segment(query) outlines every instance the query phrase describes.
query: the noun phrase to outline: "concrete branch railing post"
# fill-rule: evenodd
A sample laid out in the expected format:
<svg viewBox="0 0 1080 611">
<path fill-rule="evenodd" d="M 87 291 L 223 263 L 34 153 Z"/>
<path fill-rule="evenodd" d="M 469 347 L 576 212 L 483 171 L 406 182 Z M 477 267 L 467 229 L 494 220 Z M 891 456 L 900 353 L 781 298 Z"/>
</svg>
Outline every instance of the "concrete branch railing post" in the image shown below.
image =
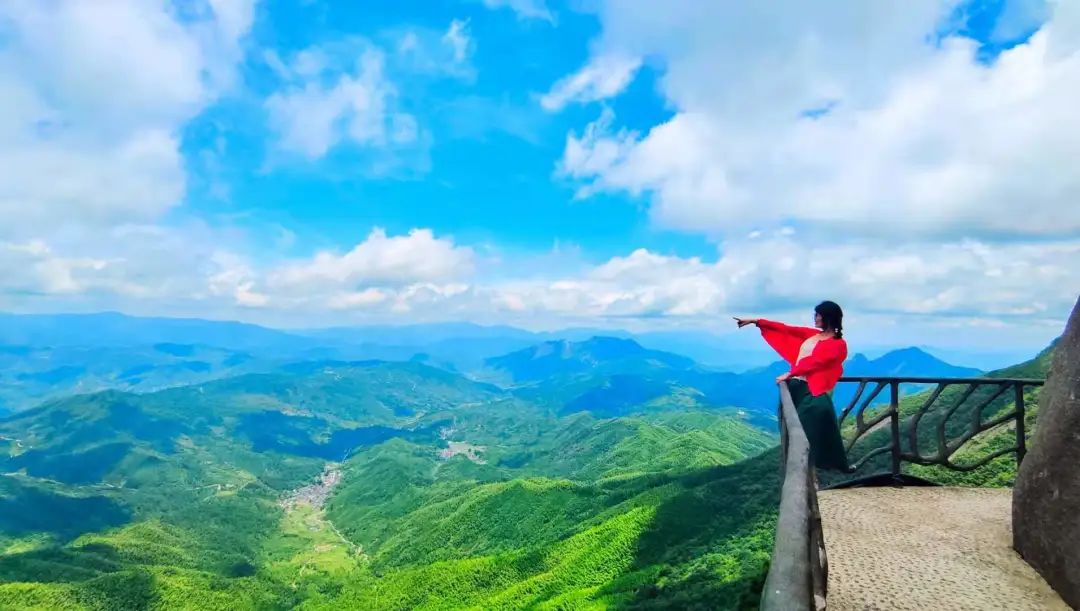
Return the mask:
<svg viewBox="0 0 1080 611">
<path fill-rule="evenodd" d="M 780 383 L 779 419 L 781 434 L 781 458 L 784 477 L 772 561 L 762 594 L 760 609 L 764 611 L 812 611 L 824 609 L 827 579 L 827 566 L 817 502 L 816 479 L 810 458 L 809 442 L 803 429 L 786 383 Z"/>
</svg>

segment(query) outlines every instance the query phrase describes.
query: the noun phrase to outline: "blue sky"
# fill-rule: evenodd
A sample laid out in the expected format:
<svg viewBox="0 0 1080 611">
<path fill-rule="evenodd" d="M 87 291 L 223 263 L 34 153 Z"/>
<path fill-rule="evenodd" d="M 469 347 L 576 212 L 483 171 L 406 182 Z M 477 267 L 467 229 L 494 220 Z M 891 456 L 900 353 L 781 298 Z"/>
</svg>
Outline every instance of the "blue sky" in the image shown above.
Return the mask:
<svg viewBox="0 0 1080 611">
<path fill-rule="evenodd" d="M 9 221 L 0 232 L 0 309 L 30 312 L 118 310 L 133 313 L 239 319 L 284 326 L 461 320 L 550 328 L 571 325 L 721 330 L 729 314 L 800 316 L 821 298 L 835 298 L 878 344 L 923 335 L 958 346 L 1006 342 L 1037 346 L 1057 333 L 1080 288 L 1080 120 L 1070 108 L 1080 91 L 1080 12 L 1073 3 L 1038 0 L 915 0 L 902 6 L 848 1 L 813 8 L 792 0 L 746 3 L 489 0 L 426 1 L 212 0 L 173 2 L 51 0 L 4 3 L 0 18 L 0 164 L 0 209 Z"/>
<path fill-rule="evenodd" d="M 223 102 L 188 125 L 185 137 L 190 159 L 222 137 L 229 145 L 215 160 L 225 176 L 207 177 L 190 196 L 188 210 L 210 215 L 247 214 L 346 248 L 377 226 L 397 235 L 420 225 L 468 244 L 491 244 L 505 250 L 531 252 L 549 250 L 556 242 L 575 245 L 599 262 L 639 246 L 682 255 L 704 255 L 713 251 L 703 239 L 654 230 L 627 196 L 602 196 L 588 202 L 574 200 L 574 185 L 553 175 L 568 132 L 596 117 L 596 108 L 576 107 L 560 113 L 545 112 L 538 100 L 552 84 L 587 61 L 589 41 L 599 32 L 595 15 L 560 11 L 557 26 L 543 19 L 521 20 L 512 9 L 491 10 L 479 2 L 425 2 L 423 11 L 399 2 L 335 3 L 274 2 L 258 13 L 253 28 L 255 38 L 275 42 L 272 51 L 284 59 L 311 48 L 361 36 L 387 54 L 387 71 L 401 76 L 394 79 L 398 108 L 416 118 L 424 133 L 423 142 L 398 153 L 394 168 L 380 169 L 384 153 L 358 143 L 340 142 L 317 160 L 289 159 L 274 162 L 273 137 L 264 121 L 244 119 L 262 112 L 260 96 Z M 431 56 L 449 52 L 441 40 L 452 23 L 460 23 L 468 42 L 462 68 L 419 69 L 393 51 L 410 32 L 424 31 Z M 649 74 L 645 74 L 611 104 L 624 124 L 643 130 L 669 116 Z M 272 95 L 281 83 L 261 57 L 252 57 L 243 68 L 244 79 L 254 94 Z M 213 190 L 217 180 L 227 183 L 229 196 L 224 201 Z M 342 45 L 343 61 L 349 62 L 356 45 Z"/>
</svg>

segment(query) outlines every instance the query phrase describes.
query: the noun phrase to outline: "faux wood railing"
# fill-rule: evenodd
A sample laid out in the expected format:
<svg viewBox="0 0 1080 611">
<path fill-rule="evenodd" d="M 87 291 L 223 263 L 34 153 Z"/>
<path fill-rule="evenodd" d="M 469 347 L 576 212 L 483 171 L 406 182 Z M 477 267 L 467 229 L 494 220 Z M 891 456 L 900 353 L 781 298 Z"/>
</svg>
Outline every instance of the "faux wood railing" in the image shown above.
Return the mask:
<svg viewBox="0 0 1080 611">
<path fill-rule="evenodd" d="M 839 416 L 841 430 L 854 416 L 854 429 L 844 443 L 850 459 L 855 445 L 864 440 L 871 441 L 885 436 L 875 432 L 887 429 L 888 435 L 878 446 L 862 453 L 852 464 L 857 474 L 853 481 L 860 480 L 859 472 L 878 456 L 889 455 L 888 471 L 875 476 L 886 475 L 899 484 L 911 479 L 902 472 L 903 462 L 927 466 L 935 465 L 956 471 L 972 471 L 1003 455 L 1015 453 L 1018 465 L 1026 455 L 1026 418 L 1025 388 L 1042 386 L 1045 380 L 1016 378 L 941 378 L 911 377 L 842 377 L 841 382 L 858 384 L 854 395 Z M 951 460 L 961 447 L 977 436 L 1010 421 L 1014 422 L 1015 445 L 996 450 L 972 462 L 960 463 Z M 901 413 L 899 398 L 901 385 L 933 385 L 926 399 L 913 411 Z M 1011 390 L 1013 409 L 987 418 L 985 411 L 999 399 L 1005 398 Z M 963 387 L 962 391 L 942 413 L 939 400 L 949 387 Z M 941 415 L 929 431 L 920 428 L 924 418 L 932 410 Z M 926 439 L 926 433 L 932 433 L 933 451 L 928 453 L 919 442 Z M 874 403 L 887 387 L 889 391 L 888 403 Z M 964 410 L 959 422 L 953 421 L 960 409 Z"/>
<path fill-rule="evenodd" d="M 1003 455 L 1015 453 L 1018 465 L 1026 454 L 1025 389 L 1043 385 L 1044 380 L 1008 378 L 852 377 L 840 381 L 858 385 L 854 395 L 838 417 L 842 431 L 850 416 L 854 418 L 853 430 L 844 444 L 849 455 L 860 441 L 881 442 L 878 446 L 862 453 L 852 465 L 857 477 L 833 486 L 930 483 L 903 473 L 903 464 L 934 465 L 956 471 L 972 471 Z M 827 589 L 827 560 L 817 498 L 817 479 L 808 442 L 786 383 L 781 383 L 779 416 L 783 481 L 773 557 L 762 594 L 760 608 L 765 611 L 819 611 L 825 608 Z M 960 448 L 977 436 L 1012 420 L 1015 431 L 1015 445 L 995 450 L 972 462 L 960 463 L 952 460 Z M 917 408 L 901 413 L 900 398 L 901 385 L 926 385 L 934 387 Z M 931 410 L 939 417 L 932 430 L 935 449 L 932 453 L 925 453 L 919 442 L 928 437 L 920 425 Z M 1013 408 L 1003 413 L 984 415 L 988 408 L 1012 390 Z M 859 471 L 868 465 L 877 466 L 875 458 L 888 456 L 888 468 L 877 473 L 859 476 Z M 942 409 L 939 400 L 949 387 L 965 387 L 947 408 Z M 888 403 L 874 402 L 887 387 L 889 391 Z M 951 420 L 961 410 L 961 421 L 956 423 Z"/>
<path fill-rule="evenodd" d="M 761 609 L 769 611 L 810 611 L 824 608 L 827 580 L 827 564 L 817 500 L 817 485 L 815 471 L 812 467 L 809 444 L 786 383 L 781 383 L 778 420 L 780 424 L 783 483 L 772 560 L 761 598 Z"/>
</svg>

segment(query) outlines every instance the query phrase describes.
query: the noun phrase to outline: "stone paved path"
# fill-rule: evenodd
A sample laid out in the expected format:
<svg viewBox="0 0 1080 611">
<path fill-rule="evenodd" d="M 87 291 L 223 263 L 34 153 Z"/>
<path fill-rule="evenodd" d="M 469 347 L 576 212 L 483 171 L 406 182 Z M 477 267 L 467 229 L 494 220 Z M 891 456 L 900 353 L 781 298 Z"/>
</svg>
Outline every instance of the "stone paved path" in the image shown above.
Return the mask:
<svg viewBox="0 0 1080 611">
<path fill-rule="evenodd" d="M 828 607 L 829 611 L 980 611 L 991 610 L 1014 611 L 1037 610 L 1066 611 L 1070 609 L 1036 572 L 1011 549 L 1011 489 L 932 488 L 916 487 L 902 488 L 880 487 L 822 491 L 818 494 L 829 564 Z"/>
</svg>

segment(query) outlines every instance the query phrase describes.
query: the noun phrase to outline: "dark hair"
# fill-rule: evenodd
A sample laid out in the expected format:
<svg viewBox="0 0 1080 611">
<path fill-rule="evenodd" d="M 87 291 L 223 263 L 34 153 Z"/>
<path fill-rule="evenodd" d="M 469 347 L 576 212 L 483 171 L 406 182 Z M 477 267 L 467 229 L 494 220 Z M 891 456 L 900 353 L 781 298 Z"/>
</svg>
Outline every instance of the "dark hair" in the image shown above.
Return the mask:
<svg viewBox="0 0 1080 611">
<path fill-rule="evenodd" d="M 826 329 L 833 329 L 836 338 L 842 338 L 842 324 L 843 312 L 839 305 L 831 301 L 824 301 L 815 307 L 815 312 L 822 317 L 823 325 Z"/>
</svg>

